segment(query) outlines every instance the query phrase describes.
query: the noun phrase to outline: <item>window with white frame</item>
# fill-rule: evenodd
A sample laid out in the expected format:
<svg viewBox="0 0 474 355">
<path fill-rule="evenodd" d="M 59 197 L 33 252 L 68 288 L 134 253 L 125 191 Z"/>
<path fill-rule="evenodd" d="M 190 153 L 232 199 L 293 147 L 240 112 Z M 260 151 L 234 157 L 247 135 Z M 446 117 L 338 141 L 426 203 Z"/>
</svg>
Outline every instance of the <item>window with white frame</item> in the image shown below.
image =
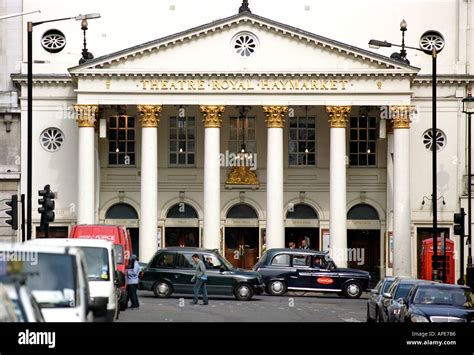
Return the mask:
<svg viewBox="0 0 474 355">
<path fill-rule="evenodd" d="M 377 135 L 376 133 L 377 129 L 376 118 L 367 116 L 352 117 L 350 119 L 350 138 L 349 147 L 350 151 L 349 162 L 350 166 L 376 166 L 376 141 Z"/>
<path fill-rule="evenodd" d="M 169 164 L 172 166 L 195 166 L 196 136 L 195 117 L 178 117 L 174 116 L 170 117 L 169 144 Z"/>
<path fill-rule="evenodd" d="M 118 116 L 112 116 L 108 118 L 109 159 L 109 165 L 135 165 L 135 144 L 136 138 L 135 133 L 136 121 L 135 117 L 123 115 Z"/>
<path fill-rule="evenodd" d="M 306 166 L 304 165 L 312 166 L 316 165 L 316 140 L 315 117 L 309 117 L 305 116 L 303 117 L 294 117 L 289 119 L 289 144 L 288 148 L 289 160 L 289 165 L 296 166 Z"/>
<path fill-rule="evenodd" d="M 248 153 L 256 153 L 256 117 L 244 117 L 246 118 L 238 117 L 230 117 L 229 122 L 230 131 L 229 134 L 229 144 L 228 148 L 231 153 L 236 153 L 240 152 L 243 144 L 245 145 L 245 151 Z"/>
</svg>

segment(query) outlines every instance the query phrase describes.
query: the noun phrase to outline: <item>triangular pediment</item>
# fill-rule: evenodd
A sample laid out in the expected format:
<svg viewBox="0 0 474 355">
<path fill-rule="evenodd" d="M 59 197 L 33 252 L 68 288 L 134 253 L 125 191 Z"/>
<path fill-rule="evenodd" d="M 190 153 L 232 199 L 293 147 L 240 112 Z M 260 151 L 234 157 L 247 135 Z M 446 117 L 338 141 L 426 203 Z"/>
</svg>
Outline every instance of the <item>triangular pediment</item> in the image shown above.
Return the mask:
<svg viewBox="0 0 474 355">
<path fill-rule="evenodd" d="M 320 36 L 246 12 L 169 36 L 97 58 L 87 63 L 70 69 L 71 75 L 96 75 L 171 74 L 175 73 L 192 74 L 234 74 L 245 73 L 264 74 L 268 73 L 296 75 L 300 74 L 357 75 L 370 74 L 393 75 L 416 75 L 419 69 L 371 52 Z M 237 52 L 245 47 L 247 41 L 248 55 Z"/>
</svg>

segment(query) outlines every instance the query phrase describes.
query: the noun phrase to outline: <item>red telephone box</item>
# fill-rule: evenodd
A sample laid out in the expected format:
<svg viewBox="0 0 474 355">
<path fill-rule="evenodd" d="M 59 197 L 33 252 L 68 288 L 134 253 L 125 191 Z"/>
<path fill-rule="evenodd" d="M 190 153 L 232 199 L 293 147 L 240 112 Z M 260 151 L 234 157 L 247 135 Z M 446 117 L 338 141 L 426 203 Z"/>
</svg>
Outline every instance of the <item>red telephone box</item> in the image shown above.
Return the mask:
<svg viewBox="0 0 474 355">
<path fill-rule="evenodd" d="M 422 241 L 421 264 L 421 279 L 432 280 L 432 268 L 433 246 L 433 239 L 429 238 Z M 454 241 L 449 239 L 445 239 L 446 259 L 446 283 L 453 284 L 455 283 L 455 272 L 454 249 Z M 437 252 L 438 256 L 443 255 L 442 250 L 442 241 L 440 237 L 438 237 L 437 242 Z"/>
</svg>

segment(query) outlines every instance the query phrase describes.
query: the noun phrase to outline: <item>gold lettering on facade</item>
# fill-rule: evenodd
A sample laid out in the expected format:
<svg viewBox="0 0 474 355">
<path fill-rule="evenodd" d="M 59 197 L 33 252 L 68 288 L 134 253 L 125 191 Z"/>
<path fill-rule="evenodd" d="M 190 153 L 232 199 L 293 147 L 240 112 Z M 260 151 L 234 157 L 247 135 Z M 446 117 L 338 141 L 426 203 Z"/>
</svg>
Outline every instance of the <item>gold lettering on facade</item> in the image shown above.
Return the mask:
<svg viewBox="0 0 474 355">
<path fill-rule="evenodd" d="M 105 79 L 105 86 L 107 90 L 110 89 L 111 83 L 111 81 L 107 79 L 106 81 Z"/>
<path fill-rule="evenodd" d="M 150 83 L 150 89 L 153 90 L 158 90 L 159 86 L 159 84 L 158 80 L 151 80 Z"/>
<path fill-rule="evenodd" d="M 299 80 L 291 80 L 290 83 L 290 90 L 299 90 Z"/>
<path fill-rule="evenodd" d="M 144 79 L 139 81 L 137 86 L 143 90 L 164 91 L 174 91 L 178 90 L 185 91 L 204 91 L 207 89 L 214 91 L 248 91 L 255 90 L 256 86 L 262 91 L 305 91 L 338 90 L 346 90 L 349 80 L 301 79 L 262 79 L 258 80 L 246 79 L 216 79 L 208 80 L 204 79 L 196 80 L 195 79 L 183 80 L 151 79 Z M 106 89 L 110 89 L 110 80 L 105 81 Z"/>
</svg>

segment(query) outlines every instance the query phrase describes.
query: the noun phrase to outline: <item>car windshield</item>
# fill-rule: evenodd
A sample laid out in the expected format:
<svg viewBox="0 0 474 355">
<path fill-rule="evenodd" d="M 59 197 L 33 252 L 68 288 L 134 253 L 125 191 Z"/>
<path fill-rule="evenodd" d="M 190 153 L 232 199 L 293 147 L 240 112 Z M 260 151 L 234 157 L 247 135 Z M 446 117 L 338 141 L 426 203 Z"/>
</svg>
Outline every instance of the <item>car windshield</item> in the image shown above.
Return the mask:
<svg viewBox="0 0 474 355">
<path fill-rule="evenodd" d="M 221 255 L 217 255 L 218 258 L 221 263 L 229 270 L 230 270 L 234 269 L 233 265 L 223 257 Z"/>
<path fill-rule="evenodd" d="M 109 263 L 108 252 L 106 248 L 88 247 L 82 247 L 85 257 L 89 281 L 110 281 Z"/>
<path fill-rule="evenodd" d="M 25 316 L 21 307 L 20 301 L 17 299 L 12 299 L 12 302 L 17 319 L 21 322 L 27 322 L 27 320 Z"/>
<path fill-rule="evenodd" d="M 408 294 L 412 287 L 413 287 L 414 283 L 402 283 L 400 284 L 399 284 L 394 296 L 394 299 L 405 298 Z"/>
<path fill-rule="evenodd" d="M 383 286 L 382 293 L 388 292 L 387 291 L 392 284 L 393 282 L 393 280 L 387 280 Z"/>
<path fill-rule="evenodd" d="M 74 257 L 71 255 L 60 254 L 38 253 L 37 262 L 23 262 L 23 271 L 28 275 L 26 279 L 26 285 L 32 292 L 38 304 L 43 308 L 63 308 L 74 307 L 76 300 L 76 274 L 74 262 Z"/>
<path fill-rule="evenodd" d="M 461 288 L 443 288 L 434 286 L 432 287 L 420 287 L 417 291 L 414 298 L 413 302 L 414 304 L 431 305 L 441 305 L 461 307 L 472 309 L 474 308 L 474 295 L 470 290 Z"/>
</svg>

